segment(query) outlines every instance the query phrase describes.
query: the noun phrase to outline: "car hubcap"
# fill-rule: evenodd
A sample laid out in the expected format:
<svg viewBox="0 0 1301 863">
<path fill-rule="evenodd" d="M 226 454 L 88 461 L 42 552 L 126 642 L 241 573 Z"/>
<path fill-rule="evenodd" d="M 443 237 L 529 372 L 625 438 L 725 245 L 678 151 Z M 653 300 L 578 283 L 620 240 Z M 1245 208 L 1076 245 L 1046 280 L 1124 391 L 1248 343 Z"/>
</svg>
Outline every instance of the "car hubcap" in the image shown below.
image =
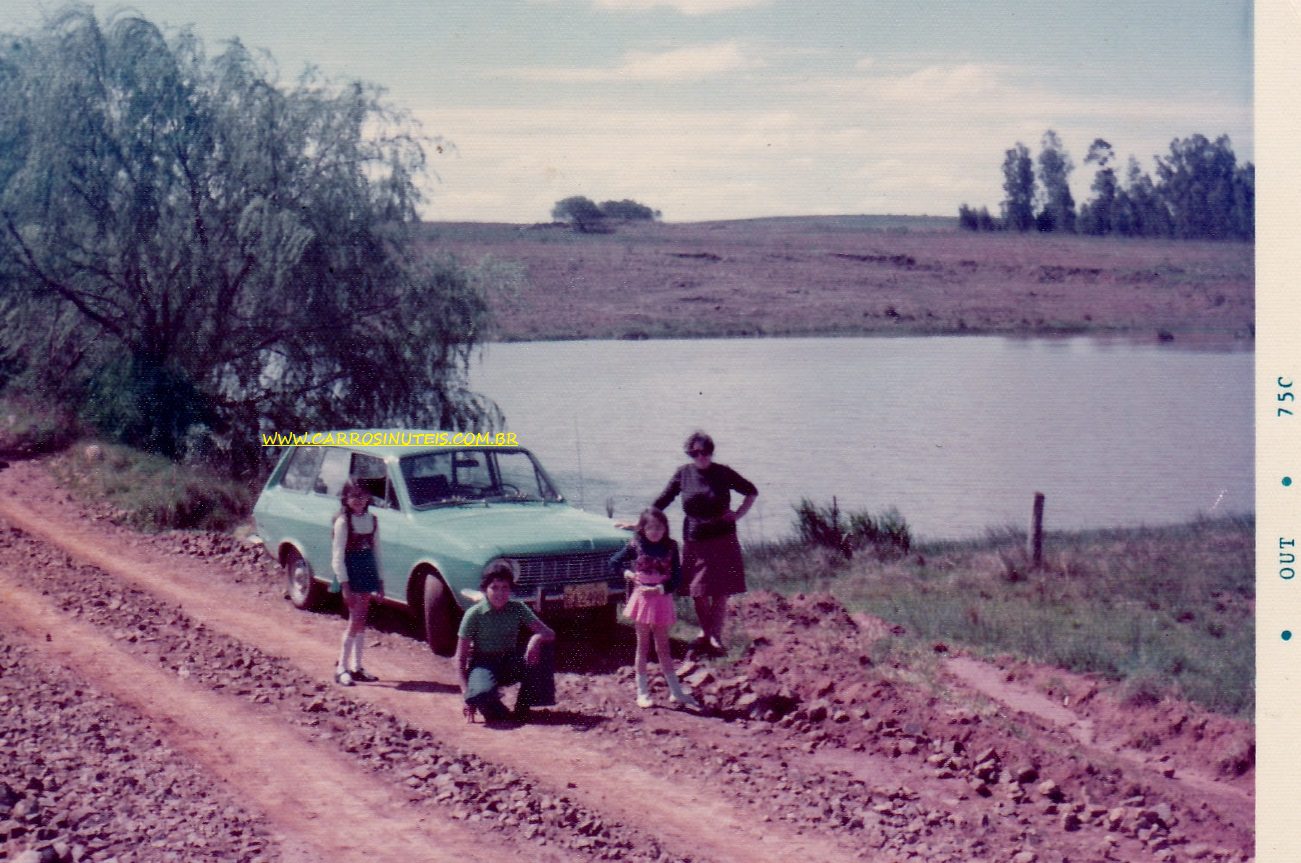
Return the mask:
<svg viewBox="0 0 1301 863">
<path fill-rule="evenodd" d="M 310 588 L 310 572 L 302 560 L 298 560 L 293 564 L 290 574 L 290 587 L 295 600 L 302 601 Z"/>
</svg>

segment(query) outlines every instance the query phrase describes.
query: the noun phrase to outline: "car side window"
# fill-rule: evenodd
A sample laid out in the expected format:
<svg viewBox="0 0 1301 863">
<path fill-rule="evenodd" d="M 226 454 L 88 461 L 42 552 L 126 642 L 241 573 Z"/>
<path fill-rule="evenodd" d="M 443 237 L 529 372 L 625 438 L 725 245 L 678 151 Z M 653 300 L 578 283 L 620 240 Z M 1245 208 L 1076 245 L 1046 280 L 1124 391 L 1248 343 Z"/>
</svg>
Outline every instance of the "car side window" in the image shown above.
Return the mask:
<svg viewBox="0 0 1301 863">
<path fill-rule="evenodd" d="M 413 506 L 420 507 L 450 497 L 452 493 L 452 465 L 450 453 L 429 453 L 401 459 L 400 468 L 405 479 L 407 491 Z"/>
<path fill-rule="evenodd" d="M 290 490 L 302 492 L 311 491 L 325 453 L 321 447 L 298 447 L 291 456 L 280 482 L 281 487 Z"/>
<path fill-rule="evenodd" d="M 323 459 L 314 484 L 314 491 L 334 498 L 338 497 L 349 475 L 351 452 L 335 447 L 325 449 Z"/>
<path fill-rule="evenodd" d="M 374 505 L 396 509 L 396 498 L 389 486 L 386 465 L 382 459 L 362 453 L 352 453 L 351 474 L 352 478 L 372 495 Z"/>
</svg>

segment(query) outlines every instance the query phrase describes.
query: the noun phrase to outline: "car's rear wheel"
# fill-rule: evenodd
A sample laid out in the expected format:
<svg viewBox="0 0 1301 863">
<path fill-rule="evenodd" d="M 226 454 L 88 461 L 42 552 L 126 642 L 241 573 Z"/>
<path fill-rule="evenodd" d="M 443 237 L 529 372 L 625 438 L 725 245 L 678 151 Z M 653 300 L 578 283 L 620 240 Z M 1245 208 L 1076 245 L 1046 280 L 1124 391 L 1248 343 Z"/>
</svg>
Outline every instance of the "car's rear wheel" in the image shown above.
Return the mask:
<svg viewBox="0 0 1301 863">
<path fill-rule="evenodd" d="M 284 567 L 287 585 L 286 589 L 287 597 L 296 608 L 307 610 L 316 609 L 323 604 L 328 592 L 327 587 L 315 579 L 310 565 L 299 553 L 296 549 L 291 549 L 285 554 Z"/>
<path fill-rule="evenodd" d="M 431 650 L 439 656 L 452 656 L 455 652 L 457 640 L 457 625 L 456 604 L 447 585 L 434 572 L 425 572 L 423 587 L 423 616 L 425 639 Z"/>
</svg>

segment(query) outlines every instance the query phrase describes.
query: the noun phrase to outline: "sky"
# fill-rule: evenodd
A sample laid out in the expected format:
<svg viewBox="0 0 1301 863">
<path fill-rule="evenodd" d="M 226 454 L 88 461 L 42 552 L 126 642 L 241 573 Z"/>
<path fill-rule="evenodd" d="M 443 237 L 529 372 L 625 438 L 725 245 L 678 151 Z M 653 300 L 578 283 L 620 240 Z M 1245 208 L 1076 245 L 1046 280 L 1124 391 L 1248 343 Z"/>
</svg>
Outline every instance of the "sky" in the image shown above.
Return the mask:
<svg viewBox="0 0 1301 863">
<path fill-rule="evenodd" d="M 1123 163 L 1132 154 L 1149 173 L 1175 137 L 1229 135 L 1240 162 L 1252 160 L 1252 4 L 1247 0 L 1107 0 L 930 2 L 923 0 L 244 0 L 138 0 L 129 6 L 160 25 L 191 26 L 213 54 L 230 37 L 270 53 L 287 85 L 310 63 L 331 79 L 373 81 L 449 146 L 431 153 L 424 218 L 443 221 L 546 222 L 556 201 L 576 194 L 600 201 L 630 198 L 661 211 L 666 222 L 791 215 L 865 214 L 954 215 L 961 203 L 998 209 L 1004 151 L 1021 141 L 1037 154 L 1044 131 L 1055 129 L 1076 167 L 1071 179 L 1077 201 L 1087 199 L 1093 168 L 1082 163 L 1093 139 L 1106 138 Z M 1 0 L 0 30 L 25 29 L 58 4 L 36 0 Z M 124 7 L 120 2 L 93 2 L 101 18 Z"/>
</svg>

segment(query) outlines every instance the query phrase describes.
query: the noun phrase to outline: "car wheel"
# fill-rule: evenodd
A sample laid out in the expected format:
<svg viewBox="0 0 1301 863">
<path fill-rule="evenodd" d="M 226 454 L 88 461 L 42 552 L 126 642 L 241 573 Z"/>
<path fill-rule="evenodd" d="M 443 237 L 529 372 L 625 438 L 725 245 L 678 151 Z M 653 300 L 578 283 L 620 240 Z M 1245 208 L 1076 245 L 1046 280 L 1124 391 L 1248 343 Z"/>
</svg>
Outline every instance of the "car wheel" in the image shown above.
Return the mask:
<svg viewBox="0 0 1301 863">
<path fill-rule="evenodd" d="M 290 549 L 286 555 L 284 565 L 287 584 L 287 597 L 296 608 L 307 610 L 318 608 L 324 603 L 328 590 L 324 585 L 315 579 L 310 564 L 294 549 Z"/>
<path fill-rule="evenodd" d="M 619 624 L 619 605 L 610 603 L 598 609 L 595 609 L 588 614 L 588 625 L 593 633 L 601 637 L 608 637 L 617 632 Z"/>
<path fill-rule="evenodd" d="M 455 653 L 457 638 L 457 622 L 455 610 L 455 603 L 447 586 L 436 574 L 430 572 L 425 575 L 423 591 L 423 614 L 425 639 L 431 650 L 439 656 L 451 656 Z"/>
</svg>

